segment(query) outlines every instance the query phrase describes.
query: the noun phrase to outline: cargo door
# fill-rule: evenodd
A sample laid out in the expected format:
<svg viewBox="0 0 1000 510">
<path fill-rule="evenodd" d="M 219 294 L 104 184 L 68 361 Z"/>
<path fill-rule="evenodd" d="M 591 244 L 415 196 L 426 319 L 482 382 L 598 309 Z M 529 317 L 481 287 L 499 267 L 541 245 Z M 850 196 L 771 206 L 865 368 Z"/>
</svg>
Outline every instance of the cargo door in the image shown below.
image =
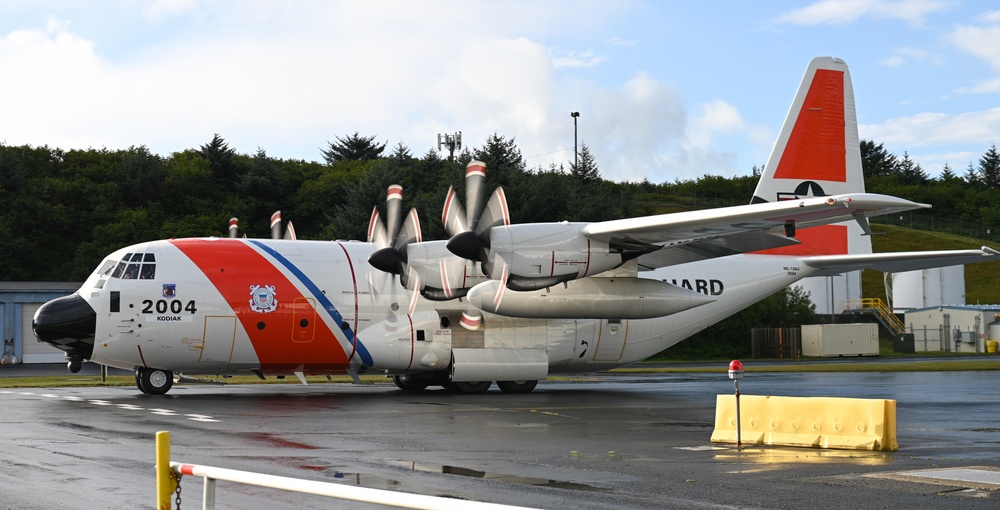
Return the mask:
<svg viewBox="0 0 1000 510">
<path fill-rule="evenodd" d="M 606 320 L 601 320 L 598 333 L 597 346 L 593 361 L 596 362 L 618 362 L 622 357 L 627 339 L 628 327 L 628 320 L 623 320 L 610 319 Z"/>
</svg>

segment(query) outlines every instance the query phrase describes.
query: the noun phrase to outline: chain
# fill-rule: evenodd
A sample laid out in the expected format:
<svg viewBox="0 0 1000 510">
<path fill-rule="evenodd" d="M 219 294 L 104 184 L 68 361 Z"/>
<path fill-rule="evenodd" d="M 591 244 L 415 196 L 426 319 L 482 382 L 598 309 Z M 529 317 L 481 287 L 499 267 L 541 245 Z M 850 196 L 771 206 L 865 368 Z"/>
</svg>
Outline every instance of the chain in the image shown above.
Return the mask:
<svg viewBox="0 0 1000 510">
<path fill-rule="evenodd" d="M 176 510 L 181 510 L 181 493 L 182 491 L 180 482 L 181 482 L 182 475 L 178 473 L 176 476 L 176 488 L 175 492 L 176 496 L 175 498 Z"/>
</svg>

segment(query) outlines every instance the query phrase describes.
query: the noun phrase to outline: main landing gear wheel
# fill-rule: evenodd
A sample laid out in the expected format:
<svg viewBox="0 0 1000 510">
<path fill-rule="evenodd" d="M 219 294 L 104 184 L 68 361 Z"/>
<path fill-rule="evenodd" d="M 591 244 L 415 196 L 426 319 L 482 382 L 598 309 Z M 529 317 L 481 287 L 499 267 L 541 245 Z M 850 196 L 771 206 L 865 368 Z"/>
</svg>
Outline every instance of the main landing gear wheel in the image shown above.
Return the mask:
<svg viewBox="0 0 1000 510">
<path fill-rule="evenodd" d="M 420 391 L 425 389 L 429 386 L 429 382 L 421 379 L 427 379 L 426 377 L 422 378 L 410 375 L 399 375 L 393 377 L 393 381 L 398 388 L 404 391 Z"/>
<path fill-rule="evenodd" d="M 492 384 L 492 381 L 480 381 L 478 382 L 450 382 L 445 385 L 445 388 L 463 394 L 479 394 L 486 393 Z"/>
<path fill-rule="evenodd" d="M 136 368 L 134 374 L 136 387 L 144 394 L 148 394 L 148 392 L 145 388 L 142 383 L 142 376 L 143 368 Z"/>
<path fill-rule="evenodd" d="M 139 368 L 136 372 L 137 387 L 144 393 L 152 395 L 162 395 L 166 393 L 171 389 L 173 382 L 173 375 L 171 371 L 157 369 L 143 368 Z"/>
<path fill-rule="evenodd" d="M 538 380 L 522 380 L 520 381 L 497 381 L 497 385 L 501 391 L 505 393 L 522 394 L 531 392 L 537 386 Z"/>
</svg>

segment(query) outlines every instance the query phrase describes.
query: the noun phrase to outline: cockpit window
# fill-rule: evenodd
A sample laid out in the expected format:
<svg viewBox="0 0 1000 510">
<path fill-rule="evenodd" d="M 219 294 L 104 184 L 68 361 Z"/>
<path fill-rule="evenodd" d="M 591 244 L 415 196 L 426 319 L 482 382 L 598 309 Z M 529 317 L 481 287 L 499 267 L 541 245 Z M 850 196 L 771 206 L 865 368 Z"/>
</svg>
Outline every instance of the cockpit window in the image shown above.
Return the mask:
<svg viewBox="0 0 1000 510">
<path fill-rule="evenodd" d="M 152 253 L 127 253 L 114 269 L 111 277 L 125 279 L 155 279 L 155 255 Z"/>
</svg>

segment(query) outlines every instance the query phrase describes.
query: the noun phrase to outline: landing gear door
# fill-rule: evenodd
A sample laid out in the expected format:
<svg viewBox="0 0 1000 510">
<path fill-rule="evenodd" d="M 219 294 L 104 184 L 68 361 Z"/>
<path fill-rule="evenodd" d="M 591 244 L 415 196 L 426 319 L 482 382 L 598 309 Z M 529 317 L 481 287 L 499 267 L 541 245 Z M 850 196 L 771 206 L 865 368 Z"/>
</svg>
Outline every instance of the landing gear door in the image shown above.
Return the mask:
<svg viewBox="0 0 1000 510">
<path fill-rule="evenodd" d="M 231 362 L 235 343 L 237 317 L 233 316 L 206 316 L 202 347 L 201 362 Z"/>
</svg>

